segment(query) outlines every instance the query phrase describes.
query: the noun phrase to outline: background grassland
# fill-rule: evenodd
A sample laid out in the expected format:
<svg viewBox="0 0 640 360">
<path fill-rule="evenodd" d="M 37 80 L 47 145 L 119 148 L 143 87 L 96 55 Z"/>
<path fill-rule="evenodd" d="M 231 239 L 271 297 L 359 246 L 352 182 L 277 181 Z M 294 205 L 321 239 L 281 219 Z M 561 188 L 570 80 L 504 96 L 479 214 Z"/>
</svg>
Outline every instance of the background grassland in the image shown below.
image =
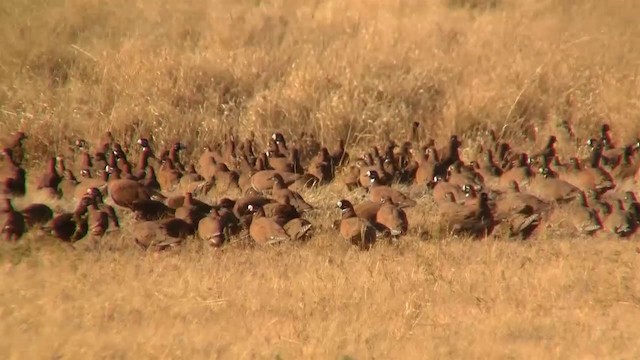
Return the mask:
<svg viewBox="0 0 640 360">
<path fill-rule="evenodd" d="M 187 1 L 123 0 L 2 0 L 0 12 L 0 134 L 21 129 L 27 132 L 30 165 L 66 148 L 77 136 L 92 140 L 109 128 L 120 141 L 151 133 L 159 145 L 180 137 L 194 157 L 203 144 L 217 141 L 223 131 L 232 129 L 241 135 L 278 129 L 288 136 L 306 129 L 328 143 L 342 135 L 352 150 L 388 137 L 401 138 L 412 121 L 421 121 L 427 134 L 441 141 L 454 131 L 470 142 L 479 131 L 489 126 L 504 130 L 505 137 L 525 146 L 539 146 L 562 119 L 571 121 L 583 139 L 606 119 L 621 142 L 638 135 L 640 128 L 640 28 L 638 3 L 628 0 L 575 0 L 290 1 L 198 0 Z M 406 358 L 428 353 L 438 358 L 639 358 L 640 286 L 637 248 L 635 242 L 544 237 L 531 243 L 418 240 L 413 236 L 397 247 L 383 246 L 362 254 L 336 242 L 332 234 L 320 232 L 309 245 L 259 249 L 231 246 L 217 253 L 194 244 L 170 255 L 142 255 L 132 250 L 74 251 L 28 239 L 18 247 L 0 247 L 0 353 L 10 358 L 228 358 L 337 358 L 348 355 L 358 358 Z M 333 193 L 314 195 L 327 209 L 336 199 Z"/>
</svg>

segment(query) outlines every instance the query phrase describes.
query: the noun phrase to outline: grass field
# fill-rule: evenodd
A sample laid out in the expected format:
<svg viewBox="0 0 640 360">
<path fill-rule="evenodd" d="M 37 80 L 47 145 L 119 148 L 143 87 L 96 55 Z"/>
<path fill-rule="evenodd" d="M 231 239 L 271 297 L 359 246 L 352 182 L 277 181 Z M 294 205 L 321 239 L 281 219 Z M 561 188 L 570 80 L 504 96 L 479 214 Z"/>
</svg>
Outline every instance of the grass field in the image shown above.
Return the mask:
<svg viewBox="0 0 640 360">
<path fill-rule="evenodd" d="M 562 119 L 571 121 L 579 139 L 584 139 L 606 120 L 621 143 L 640 134 L 640 24 L 635 1 L 558 0 L 250 1 L 3 0 L 0 9 L 0 135 L 20 129 L 28 133 L 28 165 L 36 169 L 44 157 L 64 151 L 79 136 L 91 141 L 108 129 L 123 142 L 151 133 L 159 147 L 178 138 L 188 145 L 188 155 L 195 160 L 203 144 L 218 141 L 222 132 L 233 130 L 243 137 L 255 130 L 261 140 L 277 129 L 290 136 L 309 130 L 329 144 L 338 136 L 347 138 L 350 152 L 388 137 L 404 139 L 410 122 L 421 121 L 427 134 L 441 142 L 454 132 L 464 137 L 464 155 L 472 155 L 475 135 L 490 125 L 524 148 L 540 147 Z M 338 358 L 525 358 L 634 359 L 640 357 L 640 267 L 638 241 L 576 238 L 561 232 L 547 234 L 527 243 L 500 239 L 477 242 L 409 236 L 397 246 L 383 245 L 365 253 L 347 247 L 321 226 L 309 244 L 264 249 L 232 244 L 216 252 L 195 242 L 165 254 L 145 254 L 121 243 L 101 250 L 65 247 L 30 235 L 20 245 L 0 245 L 0 357 L 9 359 L 66 358 Z M 316 206 L 328 209 L 344 194 L 332 188 L 308 194 Z M 560 148 L 566 156 L 575 150 L 575 145 L 561 141 Z"/>
</svg>

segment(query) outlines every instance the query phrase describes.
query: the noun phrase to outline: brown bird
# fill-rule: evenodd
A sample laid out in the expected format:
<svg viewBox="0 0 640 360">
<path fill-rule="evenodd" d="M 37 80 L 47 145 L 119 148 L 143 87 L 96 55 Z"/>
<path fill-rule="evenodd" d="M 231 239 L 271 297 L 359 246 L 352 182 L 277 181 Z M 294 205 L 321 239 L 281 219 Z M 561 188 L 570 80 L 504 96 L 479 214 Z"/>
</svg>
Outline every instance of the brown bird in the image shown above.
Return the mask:
<svg viewBox="0 0 640 360">
<path fill-rule="evenodd" d="M 134 218 L 139 221 L 151 221 L 158 220 L 166 218 L 173 217 L 175 213 L 175 209 L 171 208 L 164 203 L 160 201 L 148 199 L 143 199 L 141 200 L 137 200 L 132 202 L 130 209 L 134 212 Z"/>
<path fill-rule="evenodd" d="M 83 197 L 74 211 L 60 214 L 54 217 L 44 229 L 50 231 L 52 235 L 65 242 L 75 242 L 85 237 L 89 229 L 86 215 L 88 207 L 92 200 L 88 197 Z"/>
<path fill-rule="evenodd" d="M 92 188 L 97 188 L 103 193 L 107 191 L 107 184 L 110 176 L 109 172 L 104 169 L 99 171 L 99 178 L 87 178 L 83 179 L 80 183 L 76 185 L 73 196 L 74 199 L 78 200 L 85 196 L 88 190 Z"/>
<path fill-rule="evenodd" d="M 198 162 L 198 169 L 200 174 L 207 180 L 211 180 L 215 174 L 215 167 L 218 163 L 216 158 L 221 158 L 222 156 L 217 152 L 212 150 L 211 146 L 205 146 L 204 151 L 200 156 Z"/>
<path fill-rule="evenodd" d="M 486 236 L 490 234 L 495 224 L 492 212 L 489 206 L 489 198 L 487 193 L 482 192 L 476 207 L 472 207 L 461 205 L 444 208 L 440 207 L 444 223 L 447 224 L 451 232 L 455 234 L 468 234 L 477 237 Z M 448 211 L 442 211 L 446 209 Z"/>
<path fill-rule="evenodd" d="M 296 218 L 300 218 L 300 214 L 296 208 L 290 203 L 290 199 L 285 197 L 279 202 L 266 204 L 262 207 L 266 216 L 274 220 L 278 225 L 283 226 L 288 222 Z"/>
<path fill-rule="evenodd" d="M 284 229 L 273 220 L 265 216 L 263 208 L 253 205 L 249 205 L 247 209 L 249 211 L 254 215 L 249 228 L 249 233 L 252 239 L 257 243 L 261 245 L 269 245 L 290 240 L 289 236 Z"/>
<path fill-rule="evenodd" d="M 53 218 L 54 214 L 51 208 L 45 204 L 37 203 L 32 203 L 26 207 L 21 210 L 22 215 L 23 214 L 27 228 L 32 228 L 39 225 L 45 225 Z"/>
<path fill-rule="evenodd" d="M 511 181 L 506 191 L 496 202 L 496 217 L 505 217 L 512 212 L 514 208 L 520 210 L 524 207 L 529 207 L 533 213 L 537 213 L 539 214 L 547 212 L 549 209 L 550 205 L 539 198 L 528 193 L 521 192 L 519 185 L 515 181 Z"/>
<path fill-rule="evenodd" d="M 578 203 L 570 207 L 569 212 L 570 221 L 579 232 L 587 235 L 591 235 L 597 231 L 602 229 L 602 224 L 601 220 L 594 209 L 588 207 L 585 195 L 581 194 L 578 198 Z"/>
<path fill-rule="evenodd" d="M 612 234 L 621 237 L 626 237 L 632 234 L 637 229 L 631 216 L 624 208 L 622 200 L 615 200 L 612 205 L 611 213 L 604 217 L 602 223 L 603 227 Z"/>
<path fill-rule="evenodd" d="M 640 167 L 638 163 L 634 163 L 633 156 L 634 149 L 630 146 L 625 146 L 623 154 L 619 165 L 612 169 L 610 173 L 613 178 L 619 180 L 623 180 L 633 178 L 636 173 Z"/>
<path fill-rule="evenodd" d="M 120 228 L 120 223 L 114 208 L 111 206 L 104 203 L 103 196 L 99 189 L 95 188 L 91 188 L 87 190 L 87 196 L 91 198 L 92 200 L 100 210 L 106 213 L 108 217 L 109 223 L 108 227 L 115 230 Z"/>
<path fill-rule="evenodd" d="M 447 194 L 451 193 L 455 199 L 462 199 L 466 197 L 466 195 L 462 189 L 462 187 L 454 185 L 445 181 L 440 175 L 437 175 L 429 185 L 432 189 L 432 193 L 435 201 L 438 204 L 442 202 L 446 203 L 450 201 L 447 198 Z"/>
<path fill-rule="evenodd" d="M 376 240 L 376 229 L 370 222 L 357 216 L 352 204 L 347 200 L 339 200 L 337 206 L 341 211 L 342 215 L 339 227 L 339 231 L 343 239 L 354 245 L 358 246 L 362 250 L 368 250 L 373 246 Z"/>
<path fill-rule="evenodd" d="M 204 182 L 204 177 L 199 174 L 196 170 L 194 165 L 193 164 L 189 164 L 186 169 L 185 173 L 183 175 L 180 179 L 180 185 L 184 187 L 188 187 L 192 184 L 198 184 Z"/>
<path fill-rule="evenodd" d="M 595 210 L 600 217 L 600 218 L 604 218 L 606 215 L 610 214 L 612 209 L 611 205 L 606 202 L 602 200 L 602 196 L 594 189 L 588 189 L 585 193 L 586 199 L 587 197 L 587 202 L 591 208 Z"/>
<path fill-rule="evenodd" d="M 352 191 L 360 186 L 359 180 L 360 176 L 360 169 L 355 165 L 349 165 L 349 166 L 344 173 L 343 182 L 346 186 L 348 191 Z"/>
<path fill-rule="evenodd" d="M 345 139 L 339 139 L 335 148 L 331 151 L 330 155 L 331 159 L 331 165 L 333 169 L 338 168 L 348 164 L 350 159 L 349 154 L 345 149 Z"/>
<path fill-rule="evenodd" d="M 0 226 L 2 226 L 1 232 L 5 241 L 16 241 L 20 239 L 26 230 L 25 220 L 23 214 L 15 210 L 9 198 L 0 199 Z"/>
<path fill-rule="evenodd" d="M 212 208 L 208 215 L 204 217 L 199 221 L 197 231 L 199 236 L 202 240 L 207 241 L 210 245 L 214 247 L 218 247 L 222 246 L 225 240 L 225 227 L 222 219 L 216 208 Z"/>
<path fill-rule="evenodd" d="M 140 200 L 149 200 L 164 199 L 164 197 L 156 191 L 147 188 L 138 182 L 133 180 L 125 179 L 117 179 L 109 182 L 108 185 L 108 193 L 112 201 L 117 205 L 122 207 L 131 208 L 134 202 Z"/>
<path fill-rule="evenodd" d="M 496 200 L 495 205 L 495 221 L 505 223 L 509 225 L 510 236 L 515 236 L 520 235 L 522 239 L 527 239 L 539 224 L 541 215 L 548 207 L 543 201 L 532 195 L 520 192 L 517 183 L 512 182 L 509 190 Z"/>
<path fill-rule="evenodd" d="M 103 237 L 106 233 L 109 227 L 109 214 L 106 212 L 99 209 L 96 203 L 93 200 L 88 207 L 87 216 L 88 228 L 89 228 L 88 232 L 92 239 L 96 240 Z"/>
<path fill-rule="evenodd" d="M 186 170 L 180 159 L 180 151 L 188 149 L 187 148 L 183 143 L 179 142 L 176 142 L 174 143 L 173 143 L 169 151 L 169 153 L 168 158 L 175 167 L 179 172 L 184 173 Z"/>
<path fill-rule="evenodd" d="M 369 189 L 369 197 L 371 201 L 376 202 L 381 202 L 383 198 L 387 197 L 391 199 L 393 203 L 400 207 L 409 207 L 417 205 L 416 201 L 411 199 L 401 192 L 388 186 L 381 185 L 379 182 L 379 174 L 374 170 L 369 170 L 367 174 L 370 180 L 371 185 Z"/>
<path fill-rule="evenodd" d="M 550 161 L 554 159 L 557 153 L 555 145 L 557 142 L 557 136 L 551 135 L 548 140 L 545 146 L 541 151 L 537 153 L 532 156 L 533 159 L 540 159 L 542 165 L 546 166 L 550 166 Z"/>
<path fill-rule="evenodd" d="M 435 169 L 438 163 L 438 156 L 435 148 L 423 147 L 418 157 L 418 168 L 416 169 L 416 173 L 414 183 L 417 184 L 426 184 L 434 180 L 435 174 Z"/>
<path fill-rule="evenodd" d="M 381 199 L 382 204 L 376 215 L 376 222 L 384 227 L 387 232 L 393 237 L 395 237 L 406 234 L 408 227 L 408 222 L 406 213 L 399 207 L 395 205 L 390 197 L 386 196 Z"/>
<path fill-rule="evenodd" d="M 308 220 L 301 218 L 295 218 L 285 223 L 283 228 L 290 238 L 295 241 L 299 241 L 306 240 L 308 237 L 309 233 L 313 226 Z"/>
<path fill-rule="evenodd" d="M 370 222 L 376 226 L 376 217 L 379 210 L 382 204 L 381 202 L 374 202 L 370 200 L 364 200 L 354 206 L 354 210 L 357 216 Z"/>
<path fill-rule="evenodd" d="M 273 183 L 272 192 L 272 197 L 277 201 L 281 203 L 288 202 L 297 209 L 298 212 L 303 212 L 312 210 L 314 208 L 309 204 L 308 204 L 300 194 L 287 188 L 284 180 L 280 174 L 276 172 L 271 179 Z"/>
<path fill-rule="evenodd" d="M 4 155 L 5 161 L 0 171 L 0 193 L 5 195 L 18 196 L 24 196 L 26 192 L 26 172 L 14 158 L 13 151 L 9 148 L 2 149 L 2 154 Z"/>
<path fill-rule="evenodd" d="M 549 167 L 541 167 L 539 171 L 540 175 L 535 178 L 531 183 L 530 188 L 530 192 L 545 201 L 551 202 L 554 201 L 562 203 L 570 202 L 580 197 L 583 193 L 579 188 L 564 180 L 551 177 Z"/>
<path fill-rule="evenodd" d="M 273 170 L 263 170 L 257 172 L 251 176 L 250 181 L 250 187 L 259 192 L 260 192 L 272 189 L 274 183 L 273 181 L 274 175 L 278 174 L 283 179 L 285 187 L 287 187 L 294 183 L 301 175 L 285 172 L 280 172 Z"/>
<path fill-rule="evenodd" d="M 171 191 L 175 189 L 179 183 L 182 176 L 182 172 L 178 169 L 171 158 L 165 158 L 162 163 L 160 168 L 156 174 L 157 180 L 160 186 L 163 191 Z"/>
<path fill-rule="evenodd" d="M 461 160 L 459 154 L 459 149 L 462 144 L 456 135 L 451 135 L 448 145 L 442 148 L 437 152 L 439 156 L 439 161 L 434 170 L 435 175 L 446 176 L 447 171 L 450 166 L 457 162 Z"/>
<path fill-rule="evenodd" d="M 15 164 L 19 166 L 23 163 L 24 159 L 24 142 L 27 138 L 26 134 L 22 131 L 18 131 L 10 136 L 5 142 L 4 147 L 10 149 Z"/>
<path fill-rule="evenodd" d="M 147 221 L 135 223 L 132 227 L 135 244 L 144 250 L 155 250 L 159 251 L 178 246 L 188 237 L 195 234 L 195 228 L 181 219 L 173 218 L 169 218 L 158 221 Z"/>
<path fill-rule="evenodd" d="M 42 175 L 39 179 L 36 185 L 36 189 L 40 190 L 45 189 L 51 190 L 55 195 L 58 191 L 58 186 L 62 180 L 61 176 L 57 173 L 56 166 L 57 162 L 55 157 L 48 158 L 48 160 L 45 172 Z"/>
<path fill-rule="evenodd" d="M 201 219 L 205 217 L 210 211 L 213 208 L 207 204 L 201 202 L 197 203 L 193 197 L 192 193 L 186 192 L 184 200 L 183 205 L 179 208 L 175 210 L 175 217 L 184 220 L 188 223 L 195 227 L 197 226 Z"/>
<path fill-rule="evenodd" d="M 499 186 L 504 188 L 508 187 L 509 183 L 513 181 L 517 182 L 519 184 L 524 185 L 529 183 L 530 179 L 536 175 L 531 168 L 529 159 L 526 153 L 521 153 L 518 157 L 515 166 L 505 171 L 500 177 L 498 182 Z"/>
<path fill-rule="evenodd" d="M 615 186 L 612 176 L 600 167 L 598 159 L 599 155 L 593 155 L 594 157 L 593 163 L 587 167 L 582 167 L 578 159 L 574 157 L 570 158 L 570 165 L 566 172 L 560 175 L 560 179 L 564 180 L 585 191 L 591 189 L 603 193 L 608 190 L 614 188 Z"/>
</svg>

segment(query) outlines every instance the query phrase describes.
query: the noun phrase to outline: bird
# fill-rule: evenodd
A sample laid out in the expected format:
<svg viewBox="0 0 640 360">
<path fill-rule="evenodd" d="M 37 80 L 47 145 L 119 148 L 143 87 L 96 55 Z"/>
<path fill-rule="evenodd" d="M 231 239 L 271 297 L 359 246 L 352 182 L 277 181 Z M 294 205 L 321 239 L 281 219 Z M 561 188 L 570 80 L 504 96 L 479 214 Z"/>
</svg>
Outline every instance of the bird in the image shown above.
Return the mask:
<svg viewBox="0 0 640 360">
<path fill-rule="evenodd" d="M 476 237 L 488 236 L 492 231 L 495 224 L 492 212 L 489 206 L 489 198 L 487 192 L 481 192 L 478 203 L 473 207 L 462 205 L 455 205 L 448 207 L 440 207 L 443 222 L 453 234 L 467 234 Z"/>
<path fill-rule="evenodd" d="M 379 182 L 380 177 L 377 171 L 373 170 L 367 171 L 367 176 L 369 177 L 371 185 L 369 189 L 369 197 L 371 201 L 381 203 L 383 198 L 387 197 L 391 199 L 393 203 L 400 207 L 411 207 L 417 204 L 415 200 L 411 199 L 407 196 L 398 190 L 392 188 L 388 186 L 382 185 Z"/>
<path fill-rule="evenodd" d="M 344 199 L 337 202 L 337 206 L 341 211 L 341 220 L 339 226 L 339 231 L 342 238 L 351 244 L 355 245 L 361 250 L 368 250 L 375 244 L 376 238 L 376 229 L 370 222 L 357 216 L 353 207 L 350 201 Z"/>
<path fill-rule="evenodd" d="M 266 217 L 262 207 L 249 204 L 247 209 L 254 215 L 249 228 L 249 233 L 252 239 L 259 245 L 270 245 L 290 240 L 289 236 L 282 226 L 278 225 L 273 219 Z"/>
<path fill-rule="evenodd" d="M 26 230 L 25 220 L 23 214 L 15 210 L 10 198 L 4 198 L 0 199 L 0 226 L 2 226 L 1 231 L 3 238 L 7 241 L 17 241 L 22 237 Z"/>
<path fill-rule="evenodd" d="M 222 219 L 216 208 L 212 208 L 209 213 L 198 222 L 197 231 L 199 237 L 213 247 L 221 247 L 225 241 L 225 227 Z"/>
<path fill-rule="evenodd" d="M 623 201 L 619 199 L 613 202 L 611 212 L 603 218 L 602 225 L 604 229 L 614 235 L 621 237 L 626 237 L 632 234 L 636 229 L 636 225 L 630 214 L 624 209 Z"/>
<path fill-rule="evenodd" d="M 406 234 L 409 226 L 406 213 L 399 207 L 395 205 L 390 197 L 386 196 L 381 199 L 382 204 L 376 214 L 376 222 L 384 227 L 392 237 L 397 237 Z"/>
</svg>

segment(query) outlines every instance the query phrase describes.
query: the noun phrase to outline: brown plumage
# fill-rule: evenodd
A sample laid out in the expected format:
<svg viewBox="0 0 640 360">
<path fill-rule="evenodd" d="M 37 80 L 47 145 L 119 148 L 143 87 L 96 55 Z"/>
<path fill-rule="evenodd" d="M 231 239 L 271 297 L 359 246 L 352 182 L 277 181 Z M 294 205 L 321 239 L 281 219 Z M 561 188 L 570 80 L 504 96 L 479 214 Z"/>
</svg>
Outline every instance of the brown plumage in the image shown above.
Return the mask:
<svg viewBox="0 0 640 360">
<path fill-rule="evenodd" d="M 636 173 L 640 167 L 638 163 L 634 163 L 633 156 L 633 148 L 630 146 L 626 146 L 625 148 L 619 165 L 612 169 L 610 173 L 613 178 L 617 180 L 623 180 L 633 178 Z"/>
<path fill-rule="evenodd" d="M 288 157 L 281 153 L 278 147 L 276 147 L 272 150 L 267 152 L 267 166 L 272 169 L 278 171 L 283 172 L 287 172 L 294 173 L 294 164 L 292 160 Z"/>
<path fill-rule="evenodd" d="M 399 207 L 395 205 L 390 197 L 386 196 L 381 199 L 382 204 L 376 215 L 376 222 L 384 227 L 386 231 L 388 231 L 390 235 L 395 237 L 397 236 L 406 234 L 408 227 L 408 222 L 406 213 Z"/>
<path fill-rule="evenodd" d="M 339 200 L 337 206 L 341 211 L 341 219 L 339 227 L 339 231 L 342 238 L 352 244 L 357 246 L 362 250 L 370 249 L 374 244 L 376 240 L 376 230 L 370 222 L 357 216 L 352 204 L 347 200 Z"/>
<path fill-rule="evenodd" d="M 574 200 L 581 196 L 584 193 L 577 187 L 568 182 L 561 179 L 551 177 L 549 174 L 549 167 L 542 167 L 540 170 L 540 175 L 536 177 L 534 181 L 532 181 L 529 189 L 532 194 L 537 196 L 543 200 L 548 202 L 552 201 L 561 202 L 569 202 Z"/>
<path fill-rule="evenodd" d="M 179 208 L 175 210 L 175 217 L 184 220 L 188 223 L 194 226 L 197 226 L 201 219 L 205 217 L 210 211 L 213 208 L 207 204 L 201 203 L 203 202 L 196 203 L 191 192 L 186 192 L 184 200 L 183 205 Z"/>
<path fill-rule="evenodd" d="M 375 225 L 376 221 L 377 214 L 383 202 L 376 202 L 369 200 L 364 200 L 353 207 L 357 217 L 368 221 Z"/>
<path fill-rule="evenodd" d="M 185 173 L 183 175 L 180 179 L 180 185 L 183 187 L 189 187 L 191 184 L 196 183 L 200 183 L 204 181 L 204 177 L 199 174 L 196 170 L 194 165 L 193 164 L 189 164 L 186 169 Z"/>
<path fill-rule="evenodd" d="M 222 219 L 217 209 L 212 209 L 209 214 L 201 219 L 198 224 L 197 231 L 199 237 L 203 240 L 208 242 L 208 244 L 214 247 L 218 247 L 222 246 L 225 240 L 225 227 Z"/>
<path fill-rule="evenodd" d="M 160 168 L 156 174 L 157 180 L 160 186 L 163 191 L 172 191 L 179 183 L 182 176 L 182 172 L 178 169 L 171 158 L 165 158 Z"/>
<path fill-rule="evenodd" d="M 591 235 L 596 232 L 602 229 L 602 224 L 601 220 L 594 209 L 590 208 L 587 203 L 586 198 L 582 193 L 578 198 L 578 203 L 569 207 L 568 212 L 569 219 L 575 228 L 579 232 L 587 235 Z"/>
<path fill-rule="evenodd" d="M 294 183 L 301 175 L 287 172 L 279 172 L 275 170 L 263 170 L 257 172 L 251 176 L 250 181 L 250 187 L 259 192 L 260 192 L 272 189 L 273 185 L 273 179 L 274 175 L 278 174 L 283 180 L 286 187 Z"/>
<path fill-rule="evenodd" d="M 5 241 L 18 241 L 26 231 L 26 226 L 23 214 L 15 210 L 9 198 L 0 199 L 1 204 L 0 207 L 0 226 L 2 226 L 1 231 L 3 237 Z"/>
<path fill-rule="evenodd" d="M 440 175 L 445 176 L 448 168 L 456 162 L 460 161 L 459 150 L 461 143 L 457 136 L 458 135 L 452 135 L 449 140 L 448 145 L 438 150 L 439 161 L 435 168 L 435 175 Z"/>
<path fill-rule="evenodd" d="M 308 220 L 301 218 L 294 218 L 286 223 L 283 227 L 285 231 L 293 241 L 300 241 L 305 240 L 309 237 L 309 233 L 313 226 Z"/>
<path fill-rule="evenodd" d="M 249 205 L 247 209 L 249 211 L 254 215 L 249 228 L 249 233 L 252 239 L 257 243 L 261 245 L 268 245 L 290 240 L 289 236 L 284 229 L 273 220 L 265 216 L 264 211 L 260 206 Z"/>
<path fill-rule="evenodd" d="M 447 202 L 449 201 L 446 197 L 448 193 L 451 193 L 455 199 L 460 199 L 464 198 L 466 194 L 463 192 L 461 187 L 452 184 L 446 181 L 438 175 L 434 177 L 434 181 L 429 184 L 433 187 L 432 192 L 433 197 L 436 203 Z"/>
<path fill-rule="evenodd" d="M 602 224 L 605 230 L 620 237 L 626 237 L 632 234 L 636 229 L 634 221 L 629 213 L 624 208 L 622 200 L 615 200 L 612 205 L 611 213 L 606 216 L 602 219 Z"/>
<path fill-rule="evenodd" d="M 137 200 L 132 202 L 130 209 L 134 212 L 134 216 L 136 220 L 141 221 L 152 221 L 172 217 L 174 216 L 175 210 L 166 205 L 160 201 L 148 199 L 143 199 L 141 200 Z"/>
<path fill-rule="evenodd" d="M 299 212 L 303 212 L 308 211 L 314 209 L 311 205 L 306 202 L 300 194 L 287 188 L 284 180 L 280 174 L 276 172 L 271 179 L 273 183 L 272 192 L 272 197 L 277 201 L 281 203 L 287 202 L 296 208 Z"/>
<path fill-rule="evenodd" d="M 221 158 L 221 155 L 218 153 L 213 151 L 210 146 L 205 146 L 204 151 L 200 156 L 198 160 L 198 169 L 200 174 L 207 180 L 211 180 L 215 174 L 216 170 L 215 167 L 218 163 L 215 157 Z"/>
<path fill-rule="evenodd" d="M 332 160 L 332 166 L 334 169 L 345 165 L 349 163 L 350 159 L 349 153 L 345 149 L 345 143 L 344 139 L 339 139 L 337 143 L 335 148 L 330 152 L 331 162 Z"/>
<path fill-rule="evenodd" d="M 94 238 L 100 238 L 105 235 L 109 227 L 109 215 L 107 212 L 100 210 L 95 202 L 91 202 L 88 207 L 87 214 L 88 229 L 88 233 Z"/>
<path fill-rule="evenodd" d="M 72 242 L 77 241 L 85 237 L 89 229 L 86 215 L 88 207 L 92 200 L 88 197 L 83 197 L 74 212 L 63 213 L 54 217 L 46 228 L 50 230 L 52 235 L 65 242 Z"/>
<path fill-rule="evenodd" d="M 24 196 L 26 192 L 26 172 L 14 158 L 13 151 L 9 148 L 5 148 L 2 152 L 5 159 L 3 166 L 0 169 L 0 193 L 4 195 L 19 196 Z"/>
<path fill-rule="evenodd" d="M 91 188 L 87 190 L 87 194 L 92 200 L 100 210 L 107 214 L 109 222 L 109 228 L 114 230 L 120 228 L 120 224 L 115 209 L 111 206 L 104 203 L 103 195 L 101 191 L 97 188 Z"/>
<path fill-rule="evenodd" d="M 26 207 L 21 210 L 25 220 L 26 225 L 28 228 L 32 228 L 38 225 L 42 225 L 46 224 L 53 218 L 54 214 L 51 208 L 45 204 L 37 203 L 32 203 Z"/>
<path fill-rule="evenodd" d="M 535 177 L 536 174 L 534 172 L 531 168 L 529 159 L 526 153 L 521 153 L 518 157 L 515 165 L 511 168 L 503 172 L 498 181 L 499 186 L 504 188 L 508 187 L 510 182 L 514 181 L 521 185 L 528 184 L 531 178 Z"/>
<path fill-rule="evenodd" d="M 360 174 L 360 169 L 355 165 L 349 165 L 344 174 L 343 181 L 346 186 L 348 191 L 352 191 L 360 186 L 359 180 Z"/>
<path fill-rule="evenodd" d="M 158 221 L 147 221 L 135 223 L 132 228 L 132 231 L 136 245 L 145 250 L 163 250 L 180 245 L 187 237 L 195 234 L 195 230 L 193 226 L 181 219 L 173 218 L 169 218 Z"/>
<path fill-rule="evenodd" d="M 58 186 L 62 180 L 56 169 L 56 158 L 52 157 L 48 159 L 46 169 L 39 179 L 36 185 L 36 189 L 40 190 L 43 189 L 50 189 L 54 192 L 58 192 Z"/>
<path fill-rule="evenodd" d="M 241 176 L 235 171 L 230 170 L 226 164 L 222 163 L 217 163 L 214 168 L 212 175 L 212 177 L 215 181 L 215 185 L 219 192 L 224 193 L 231 191 L 235 189 L 240 189 L 239 181 Z"/>
<path fill-rule="evenodd" d="M 438 162 L 438 156 L 435 149 L 426 147 L 422 147 L 420 153 L 417 158 L 418 166 L 416 170 L 414 184 L 426 184 L 430 182 L 434 179 L 435 175 L 435 168 Z"/>
<path fill-rule="evenodd" d="M 58 186 L 58 191 L 63 199 L 73 199 L 75 192 L 76 188 L 80 182 L 77 179 L 71 171 L 67 169 L 63 172 L 61 180 Z"/>
<path fill-rule="evenodd" d="M 539 224 L 541 215 L 549 207 L 543 201 L 532 195 L 520 192 L 517 182 L 511 182 L 509 190 L 500 197 L 495 203 L 495 219 L 509 225 L 510 236 L 520 235 L 524 239 L 528 238 Z"/>
<path fill-rule="evenodd" d="M 490 234 L 495 224 L 492 212 L 489 206 L 489 199 L 487 193 L 482 192 L 480 195 L 478 203 L 475 207 L 471 207 L 463 205 L 455 205 L 448 207 L 440 207 L 443 223 L 447 225 L 449 230 L 455 234 L 467 234 L 477 237 L 481 237 Z"/>
<path fill-rule="evenodd" d="M 102 170 L 99 172 L 100 176 L 99 178 L 89 178 L 83 179 L 80 183 L 76 185 L 73 196 L 73 198 L 77 200 L 82 198 L 86 194 L 89 189 L 93 188 L 97 188 L 103 193 L 107 191 L 107 184 L 109 177 L 109 172 L 105 170 Z"/>
<path fill-rule="evenodd" d="M 262 207 L 266 216 L 272 219 L 281 226 L 283 226 L 288 222 L 296 218 L 300 218 L 300 214 L 296 208 L 291 204 L 289 198 L 283 198 L 281 202 L 272 203 L 266 204 Z"/>
<path fill-rule="evenodd" d="M 134 202 L 140 200 L 146 200 L 158 198 L 163 198 L 157 192 L 145 187 L 137 181 L 126 179 L 116 179 L 118 180 L 113 180 L 108 183 L 108 193 L 112 201 L 117 205 L 122 207 L 131 208 Z"/>
<path fill-rule="evenodd" d="M 266 204 L 274 202 L 274 200 L 266 198 L 262 196 L 258 195 L 253 195 L 251 196 L 247 196 L 237 199 L 233 207 L 233 213 L 239 220 L 243 227 L 247 227 L 249 226 L 253 218 L 252 212 L 248 210 L 250 205 L 254 208 L 262 208 Z"/>
<path fill-rule="evenodd" d="M 18 131 L 10 136 L 5 142 L 4 147 L 10 149 L 11 152 L 16 165 L 21 165 L 24 160 L 24 142 L 27 138 L 26 134 L 22 131 Z"/>
<path fill-rule="evenodd" d="M 381 185 L 379 182 L 379 174 L 375 171 L 371 170 L 367 172 L 371 185 L 369 189 L 369 197 L 371 201 L 376 202 L 382 202 L 382 199 L 387 197 L 391 199 L 393 203 L 400 207 L 408 207 L 415 206 L 416 204 L 415 200 L 411 199 L 401 192 L 388 186 Z"/>
<path fill-rule="evenodd" d="M 577 158 L 573 157 L 570 160 L 570 165 L 566 172 L 560 174 L 559 178 L 570 183 L 584 191 L 592 189 L 602 193 L 616 186 L 615 185 L 612 176 L 599 166 L 599 163 L 595 163 L 591 166 L 583 167 Z"/>
</svg>

